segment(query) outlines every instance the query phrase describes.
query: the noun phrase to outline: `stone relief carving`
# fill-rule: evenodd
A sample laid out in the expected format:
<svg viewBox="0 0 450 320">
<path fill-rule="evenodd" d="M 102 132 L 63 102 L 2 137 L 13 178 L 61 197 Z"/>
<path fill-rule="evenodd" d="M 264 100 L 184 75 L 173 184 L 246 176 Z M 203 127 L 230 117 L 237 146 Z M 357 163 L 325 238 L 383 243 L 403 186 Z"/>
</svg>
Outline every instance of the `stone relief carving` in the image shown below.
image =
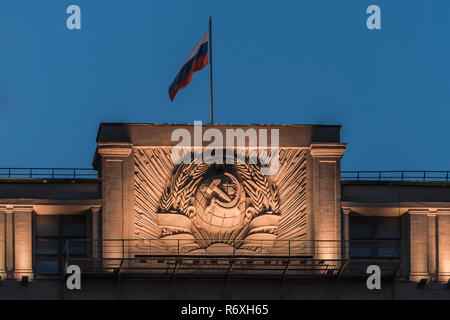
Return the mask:
<svg viewBox="0 0 450 320">
<path fill-rule="evenodd" d="M 136 153 L 136 237 L 141 239 L 158 238 L 167 249 L 176 248 L 175 241 L 179 243 L 182 251 L 194 253 L 198 251 L 216 253 L 263 253 L 277 250 L 277 239 L 303 239 L 306 234 L 306 163 L 305 152 L 301 150 L 280 150 L 280 169 L 277 175 L 268 177 L 260 174 L 259 165 L 246 163 L 230 165 L 209 165 L 204 162 L 197 164 L 193 162 L 175 167 L 170 160 L 170 149 L 138 149 Z"/>
<path fill-rule="evenodd" d="M 163 230 L 161 236 L 163 240 L 180 238 L 193 240 L 190 242 L 183 242 L 183 251 L 191 251 L 194 246 L 191 242 L 197 242 L 199 247 L 207 248 L 215 243 L 224 243 L 242 250 L 254 250 L 252 243 L 251 239 L 266 240 L 274 240 L 276 236 L 276 230 L 280 216 L 278 191 L 261 173 L 258 165 L 246 163 L 231 165 L 209 165 L 204 162 L 197 164 L 193 161 L 189 164 L 180 164 L 161 197 L 158 218 L 159 224 Z M 171 215 L 183 215 L 175 220 Z M 183 221 L 185 216 L 191 223 Z M 180 228 L 181 224 L 185 228 Z"/>
</svg>

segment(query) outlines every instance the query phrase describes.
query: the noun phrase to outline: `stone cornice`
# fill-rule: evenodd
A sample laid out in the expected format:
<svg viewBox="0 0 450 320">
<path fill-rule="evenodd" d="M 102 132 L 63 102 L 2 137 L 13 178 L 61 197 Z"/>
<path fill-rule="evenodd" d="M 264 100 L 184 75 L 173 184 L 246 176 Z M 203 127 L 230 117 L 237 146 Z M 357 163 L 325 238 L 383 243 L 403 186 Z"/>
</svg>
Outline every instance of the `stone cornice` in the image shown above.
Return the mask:
<svg viewBox="0 0 450 320">
<path fill-rule="evenodd" d="M 97 153 L 102 156 L 113 157 L 128 157 L 130 154 L 132 150 L 132 145 L 127 143 L 99 143 L 97 147 Z"/>
<path fill-rule="evenodd" d="M 408 213 L 412 215 L 424 215 L 433 216 L 446 215 L 450 215 L 450 209 L 436 209 L 432 208 L 434 209 L 412 209 L 408 210 Z"/>
<path fill-rule="evenodd" d="M 13 207 L 13 211 L 16 212 L 32 212 L 33 210 L 33 205 L 16 205 Z"/>
<path fill-rule="evenodd" d="M 20 205 L 4 204 L 0 204 L 0 212 L 10 213 L 17 212 L 29 212 L 33 211 L 33 205 Z"/>
<path fill-rule="evenodd" d="M 64 199 L 17 199 L 11 198 L 9 199 L 0 199 L 0 210 L 7 210 L 9 207 L 11 210 L 15 207 L 25 206 L 44 205 L 65 205 L 69 206 L 73 205 L 77 206 L 82 205 L 90 206 L 95 205 L 99 205 L 102 203 L 102 199 L 68 199 L 70 200 Z"/>
<path fill-rule="evenodd" d="M 309 146 L 310 152 L 310 154 L 314 157 L 342 157 L 345 151 L 347 144 L 343 143 L 311 143 L 310 148 Z"/>
<path fill-rule="evenodd" d="M 340 202 L 342 207 L 357 208 L 391 208 L 411 210 L 425 211 L 428 212 L 428 209 L 435 209 L 443 211 L 450 210 L 450 201 L 446 202 L 438 202 L 416 201 L 401 201 L 400 203 L 397 201 L 346 201 L 344 200 Z"/>
<path fill-rule="evenodd" d="M 430 212 L 429 211 L 428 209 L 410 209 L 409 211 L 408 209 L 408 214 L 413 215 L 426 215 Z"/>
</svg>

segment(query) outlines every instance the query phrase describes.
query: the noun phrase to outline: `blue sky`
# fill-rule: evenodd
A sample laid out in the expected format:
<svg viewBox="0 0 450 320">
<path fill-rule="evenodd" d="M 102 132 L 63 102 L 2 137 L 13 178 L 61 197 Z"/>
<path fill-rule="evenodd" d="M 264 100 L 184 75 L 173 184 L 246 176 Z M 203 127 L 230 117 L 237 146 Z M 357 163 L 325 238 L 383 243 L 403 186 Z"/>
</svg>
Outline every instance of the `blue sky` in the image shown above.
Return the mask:
<svg viewBox="0 0 450 320">
<path fill-rule="evenodd" d="M 342 141 L 349 143 L 342 164 L 344 170 L 450 170 L 449 118 L 450 86 L 450 1 L 368 1 L 362 0 L 252 1 L 72 0 L 3 0 L 0 5 L 0 167 L 90 167 L 95 147 L 96 133 L 100 122 L 192 123 L 196 120 L 209 121 L 209 71 L 205 69 L 195 74 L 190 86 L 180 92 L 172 104 L 168 97 L 167 88 L 192 48 L 207 28 L 209 14 L 214 18 L 214 53 L 215 119 L 217 123 L 342 124 Z M 372 4 L 380 5 L 382 12 L 382 30 L 367 30 L 365 9 Z M 72 4 L 80 5 L 83 30 L 71 31 L 66 28 L 66 8 Z"/>
</svg>

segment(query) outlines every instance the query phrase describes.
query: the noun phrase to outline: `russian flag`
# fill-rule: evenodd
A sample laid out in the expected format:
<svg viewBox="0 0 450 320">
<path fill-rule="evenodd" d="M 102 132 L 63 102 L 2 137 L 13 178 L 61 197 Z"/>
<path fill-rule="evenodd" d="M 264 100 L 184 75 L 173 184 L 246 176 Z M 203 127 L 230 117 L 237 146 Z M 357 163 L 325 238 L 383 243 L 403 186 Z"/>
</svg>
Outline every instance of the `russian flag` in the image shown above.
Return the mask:
<svg viewBox="0 0 450 320">
<path fill-rule="evenodd" d="M 208 44 L 209 32 L 207 31 L 196 45 L 191 53 L 179 71 L 169 88 L 169 96 L 172 101 L 176 95 L 179 90 L 187 86 L 190 82 L 192 78 L 193 73 L 204 68 L 208 63 Z"/>
</svg>

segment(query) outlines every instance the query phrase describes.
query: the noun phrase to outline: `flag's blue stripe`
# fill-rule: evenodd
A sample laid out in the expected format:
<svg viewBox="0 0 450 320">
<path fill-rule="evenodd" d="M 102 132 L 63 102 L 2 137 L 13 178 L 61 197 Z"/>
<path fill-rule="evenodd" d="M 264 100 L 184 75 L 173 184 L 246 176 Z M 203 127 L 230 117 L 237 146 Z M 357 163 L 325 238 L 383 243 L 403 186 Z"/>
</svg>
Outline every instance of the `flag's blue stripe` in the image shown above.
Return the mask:
<svg viewBox="0 0 450 320">
<path fill-rule="evenodd" d="M 208 53 L 208 42 L 205 42 L 200 46 L 197 54 L 186 63 L 185 64 L 180 70 L 169 88 L 169 93 L 176 88 L 176 87 L 191 69 L 194 61 L 204 56 Z"/>
</svg>

